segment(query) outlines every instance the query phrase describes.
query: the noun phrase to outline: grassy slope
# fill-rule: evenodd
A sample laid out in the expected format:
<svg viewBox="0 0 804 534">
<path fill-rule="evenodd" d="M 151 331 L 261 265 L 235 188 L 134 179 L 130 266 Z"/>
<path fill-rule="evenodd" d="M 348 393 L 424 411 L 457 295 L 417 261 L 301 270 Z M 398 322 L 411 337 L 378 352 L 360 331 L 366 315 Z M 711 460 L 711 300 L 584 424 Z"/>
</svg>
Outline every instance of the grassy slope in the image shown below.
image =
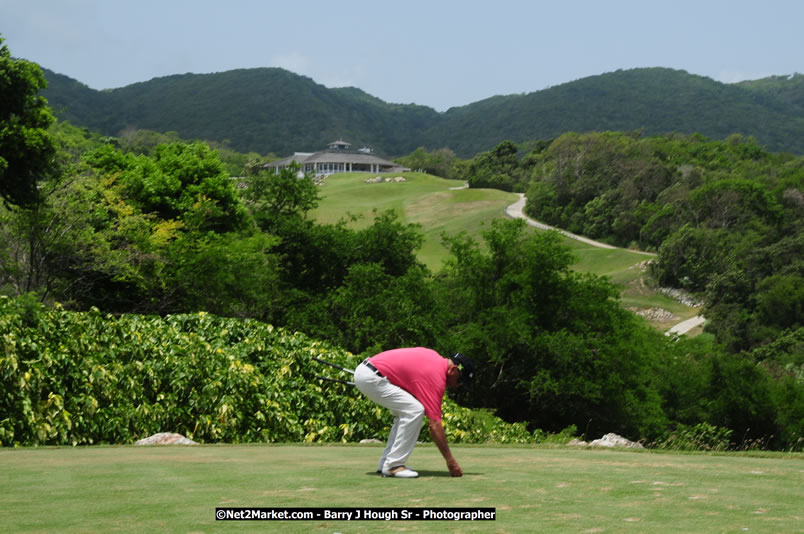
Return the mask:
<svg viewBox="0 0 804 534">
<path fill-rule="evenodd" d="M 373 473 L 381 445 L 323 446 L 253 446 L 44 448 L 0 449 L 3 483 L 0 487 L 0 522 L 5 532 L 267 532 L 475 532 L 801 532 L 804 516 L 804 456 L 797 454 L 765 454 L 760 457 L 737 453 L 721 456 L 538 447 L 453 447 L 466 475 L 460 479 L 449 478 L 438 450 L 432 445 L 418 445 L 410 462 L 423 475 L 417 480 L 386 480 Z M 499 518 L 494 522 L 418 521 L 390 521 L 352 522 L 327 520 L 267 522 L 257 521 L 215 522 L 215 507 L 494 507 Z"/>
<path fill-rule="evenodd" d="M 333 223 L 349 213 L 363 217 L 355 224 L 366 225 L 371 222 L 372 210 L 394 209 L 400 214 L 403 221 L 422 225 L 425 241 L 420 253 L 421 260 L 433 271 L 439 270 L 448 253 L 441 243 L 441 233 L 453 235 L 463 231 L 478 238 L 492 219 L 505 217 L 504 208 L 518 200 L 517 194 L 488 189 L 450 189 L 462 183 L 419 173 L 403 173 L 407 181 L 403 183 L 366 184 L 364 179 L 375 176 L 362 173 L 347 173 L 330 176 L 321 190 L 322 200 L 319 207 L 310 214 L 320 222 Z M 577 255 L 578 261 L 574 268 L 579 271 L 608 276 L 615 283 L 622 287 L 622 304 L 628 307 L 650 308 L 659 307 L 672 312 L 678 318 L 671 321 L 655 321 L 654 325 L 663 331 L 679 321 L 695 316 L 698 311 L 654 292 L 645 286 L 642 270 L 637 266 L 648 258 L 644 255 L 623 249 L 604 249 L 591 246 L 566 237 L 565 242 Z"/>
<path fill-rule="evenodd" d="M 462 182 L 447 180 L 420 173 L 404 173 L 405 183 L 366 184 L 365 179 L 375 176 L 365 173 L 347 173 L 330 176 L 321 190 L 322 200 L 319 207 L 310 214 L 322 223 L 335 223 L 347 214 L 363 216 L 356 225 L 367 225 L 371 223 L 373 210 L 380 212 L 391 209 L 397 211 L 404 222 L 421 224 L 425 239 L 420 255 L 422 261 L 432 270 L 439 270 L 448 252 L 441 244 L 442 231 L 452 235 L 464 230 L 471 235 L 477 235 L 492 218 L 504 217 L 504 207 L 518 199 L 516 195 L 495 190 L 449 189 L 460 186 Z"/>
</svg>

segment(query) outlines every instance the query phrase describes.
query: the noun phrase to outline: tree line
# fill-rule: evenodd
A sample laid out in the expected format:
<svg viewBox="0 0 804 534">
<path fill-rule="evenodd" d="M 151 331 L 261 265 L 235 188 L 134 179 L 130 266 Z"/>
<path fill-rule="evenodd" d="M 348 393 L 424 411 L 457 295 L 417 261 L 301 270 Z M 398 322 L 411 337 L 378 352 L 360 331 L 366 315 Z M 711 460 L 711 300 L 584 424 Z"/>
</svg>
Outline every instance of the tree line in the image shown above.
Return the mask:
<svg viewBox="0 0 804 534">
<path fill-rule="evenodd" d="M 526 213 L 539 221 L 614 245 L 658 252 L 657 259 L 649 265 L 655 284 L 683 289 L 701 296 L 709 330 L 730 352 L 749 351 L 793 334 L 801 327 L 804 304 L 804 234 L 803 157 L 765 151 L 754 139 L 735 134 L 721 142 L 698 135 L 641 136 L 639 132 L 608 132 L 600 133 L 566 133 L 556 139 L 521 148 L 508 140 L 470 160 L 466 173 L 470 187 L 491 187 L 527 193 Z"/>
<path fill-rule="evenodd" d="M 700 135 L 669 135 L 645 137 L 639 132 L 614 132 L 566 133 L 555 139 L 518 144 L 507 140 L 467 161 L 457 160 L 444 150 L 429 153 L 422 148 L 399 161 L 409 164 L 420 161 L 430 172 L 466 180 L 471 187 L 488 187 L 527 193 L 526 212 L 537 220 L 618 246 L 658 252 L 649 266 L 652 284 L 683 289 L 700 297 L 713 345 L 706 350 L 711 355 L 720 354 L 729 365 L 744 365 L 746 370 L 758 367 L 778 381 L 801 385 L 804 378 L 804 279 L 803 184 L 804 158 L 765 150 L 755 139 L 736 134 L 720 142 Z M 749 384 L 744 383 L 746 400 L 751 397 Z M 686 362 L 694 370 L 702 362 Z M 681 391 L 690 385 L 675 384 Z M 686 401 L 697 404 L 691 394 Z"/>
<path fill-rule="evenodd" d="M 756 439 L 769 448 L 800 448 L 804 419 L 800 327 L 768 323 L 780 336 L 739 350 L 710 337 L 674 341 L 656 332 L 618 304 L 618 289 L 605 278 L 572 271 L 573 257 L 554 234 L 527 232 L 523 221 L 495 221 L 478 242 L 464 235 L 444 236 L 450 254 L 441 271 L 433 274 L 416 257 L 423 238 L 419 227 L 403 223 L 394 212 L 377 213 L 369 226 L 353 230 L 346 221 L 320 225 L 306 216 L 319 202 L 317 186 L 291 168 L 277 174 L 248 162 L 235 181 L 217 152 L 204 143 L 173 140 L 143 147 L 53 121 L 45 102 L 35 96 L 43 81 L 35 65 L 6 57 L 4 67 L 30 82 L 20 85 L 22 107 L 0 118 L 6 140 L 17 134 L 16 146 L 29 151 L 19 164 L 3 166 L 4 202 L 0 215 L 0 292 L 12 296 L 36 294 L 39 300 L 75 310 L 99 309 L 107 313 L 161 315 L 202 311 L 221 316 L 257 320 L 301 332 L 361 355 L 404 344 L 430 346 L 444 354 L 460 351 L 471 355 L 479 368 L 476 388 L 457 393 L 463 405 L 493 410 L 503 419 L 554 432 L 572 426 L 589 435 L 612 431 L 653 441 L 703 423 L 730 430 L 737 444 Z M 528 155 L 518 157 L 518 147 L 508 142 L 465 163 L 441 150 L 435 158 L 450 161 L 439 171 L 469 178 L 471 186 L 533 187 L 558 164 L 550 158 L 568 141 L 530 142 Z M 583 159 L 576 155 L 560 160 L 570 191 L 584 191 Z M 609 148 L 610 159 L 587 164 L 602 171 L 611 165 L 636 165 Z M 642 141 L 630 134 L 598 134 L 629 147 Z M 783 212 L 759 222 L 783 224 L 790 214 Z M 772 295 L 789 294 L 770 280 L 762 283 L 773 287 Z M 33 122 L 16 130 L 11 127 L 30 118 Z"/>
</svg>

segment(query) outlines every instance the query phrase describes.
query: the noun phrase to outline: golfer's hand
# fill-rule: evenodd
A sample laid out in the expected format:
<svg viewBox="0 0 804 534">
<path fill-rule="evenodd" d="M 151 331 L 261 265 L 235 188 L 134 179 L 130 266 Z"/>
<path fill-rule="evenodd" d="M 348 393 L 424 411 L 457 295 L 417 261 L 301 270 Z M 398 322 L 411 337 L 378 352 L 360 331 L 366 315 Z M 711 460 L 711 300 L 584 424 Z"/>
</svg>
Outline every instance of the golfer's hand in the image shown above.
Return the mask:
<svg viewBox="0 0 804 534">
<path fill-rule="evenodd" d="M 448 468 L 452 477 L 460 477 L 463 475 L 463 471 L 455 459 L 454 458 L 447 462 Z"/>
</svg>

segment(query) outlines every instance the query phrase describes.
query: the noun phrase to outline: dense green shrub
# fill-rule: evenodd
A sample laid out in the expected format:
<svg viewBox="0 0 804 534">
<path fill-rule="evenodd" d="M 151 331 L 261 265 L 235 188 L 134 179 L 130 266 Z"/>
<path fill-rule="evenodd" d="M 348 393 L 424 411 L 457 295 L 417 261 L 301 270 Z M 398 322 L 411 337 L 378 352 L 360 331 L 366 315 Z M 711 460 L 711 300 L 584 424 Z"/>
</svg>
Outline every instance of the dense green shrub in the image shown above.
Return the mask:
<svg viewBox="0 0 804 534">
<path fill-rule="evenodd" d="M 556 432 L 570 425 L 586 425 L 594 433 L 618 432 L 632 438 L 653 437 L 663 432 L 667 422 L 661 408 L 653 366 L 669 340 L 643 327 L 616 301 L 616 288 L 605 279 L 571 271 L 572 255 L 560 242 L 556 233 L 526 233 L 524 221 L 496 221 L 482 234 L 486 247 L 463 235 L 447 241 L 452 253 L 440 278 L 441 301 L 448 326 L 438 340 L 438 347 L 472 355 L 477 369 L 473 391 L 460 393 L 470 406 L 492 408 L 507 421 L 525 421 L 531 426 Z"/>
<path fill-rule="evenodd" d="M 163 317 L 134 315 L 106 316 L 96 309 L 84 313 L 38 308 L 33 301 L 0 297 L 0 442 L 5 445 L 128 443 L 160 431 L 175 431 L 202 442 L 356 441 L 365 438 L 385 438 L 392 419 L 388 412 L 366 399 L 354 387 L 315 379 L 317 374 L 327 375 L 330 370 L 311 359 L 317 356 L 353 369 L 360 358 L 333 346 L 261 322 L 221 318 L 203 312 Z M 461 442 L 527 442 L 535 439 L 522 425 L 509 425 L 487 412 L 472 412 L 448 400 L 445 406 L 445 426 L 450 439 Z M 429 439 L 425 429 L 421 439 Z"/>
</svg>

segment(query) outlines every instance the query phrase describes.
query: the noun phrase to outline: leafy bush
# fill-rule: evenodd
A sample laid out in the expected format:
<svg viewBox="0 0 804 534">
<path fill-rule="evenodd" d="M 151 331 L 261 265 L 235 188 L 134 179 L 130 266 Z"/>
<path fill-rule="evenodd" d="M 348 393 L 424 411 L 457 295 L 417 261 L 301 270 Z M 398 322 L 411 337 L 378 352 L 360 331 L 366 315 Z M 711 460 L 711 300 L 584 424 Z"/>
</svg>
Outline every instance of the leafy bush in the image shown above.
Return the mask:
<svg viewBox="0 0 804 534">
<path fill-rule="evenodd" d="M 9 445 L 128 443 L 160 431 L 175 431 L 201 442 L 356 441 L 365 438 L 385 438 L 392 419 L 388 412 L 362 396 L 353 387 L 315 379 L 328 371 L 310 358 L 320 357 L 352 369 L 360 358 L 336 347 L 261 322 L 217 317 L 204 312 L 163 317 L 134 315 L 103 315 L 96 309 L 83 313 L 52 309 L 39 309 L 27 301 L 0 297 L 0 444 Z M 445 423 L 451 440 L 463 442 L 520 442 L 533 441 L 523 425 L 508 425 L 485 411 L 476 413 L 447 401 Z"/>
<path fill-rule="evenodd" d="M 443 423 L 448 440 L 455 443 L 533 443 L 537 441 L 536 434 L 528 431 L 526 423 L 506 423 L 494 415 L 488 410 L 478 409 L 472 410 L 448 400 L 443 409 Z"/>
</svg>

